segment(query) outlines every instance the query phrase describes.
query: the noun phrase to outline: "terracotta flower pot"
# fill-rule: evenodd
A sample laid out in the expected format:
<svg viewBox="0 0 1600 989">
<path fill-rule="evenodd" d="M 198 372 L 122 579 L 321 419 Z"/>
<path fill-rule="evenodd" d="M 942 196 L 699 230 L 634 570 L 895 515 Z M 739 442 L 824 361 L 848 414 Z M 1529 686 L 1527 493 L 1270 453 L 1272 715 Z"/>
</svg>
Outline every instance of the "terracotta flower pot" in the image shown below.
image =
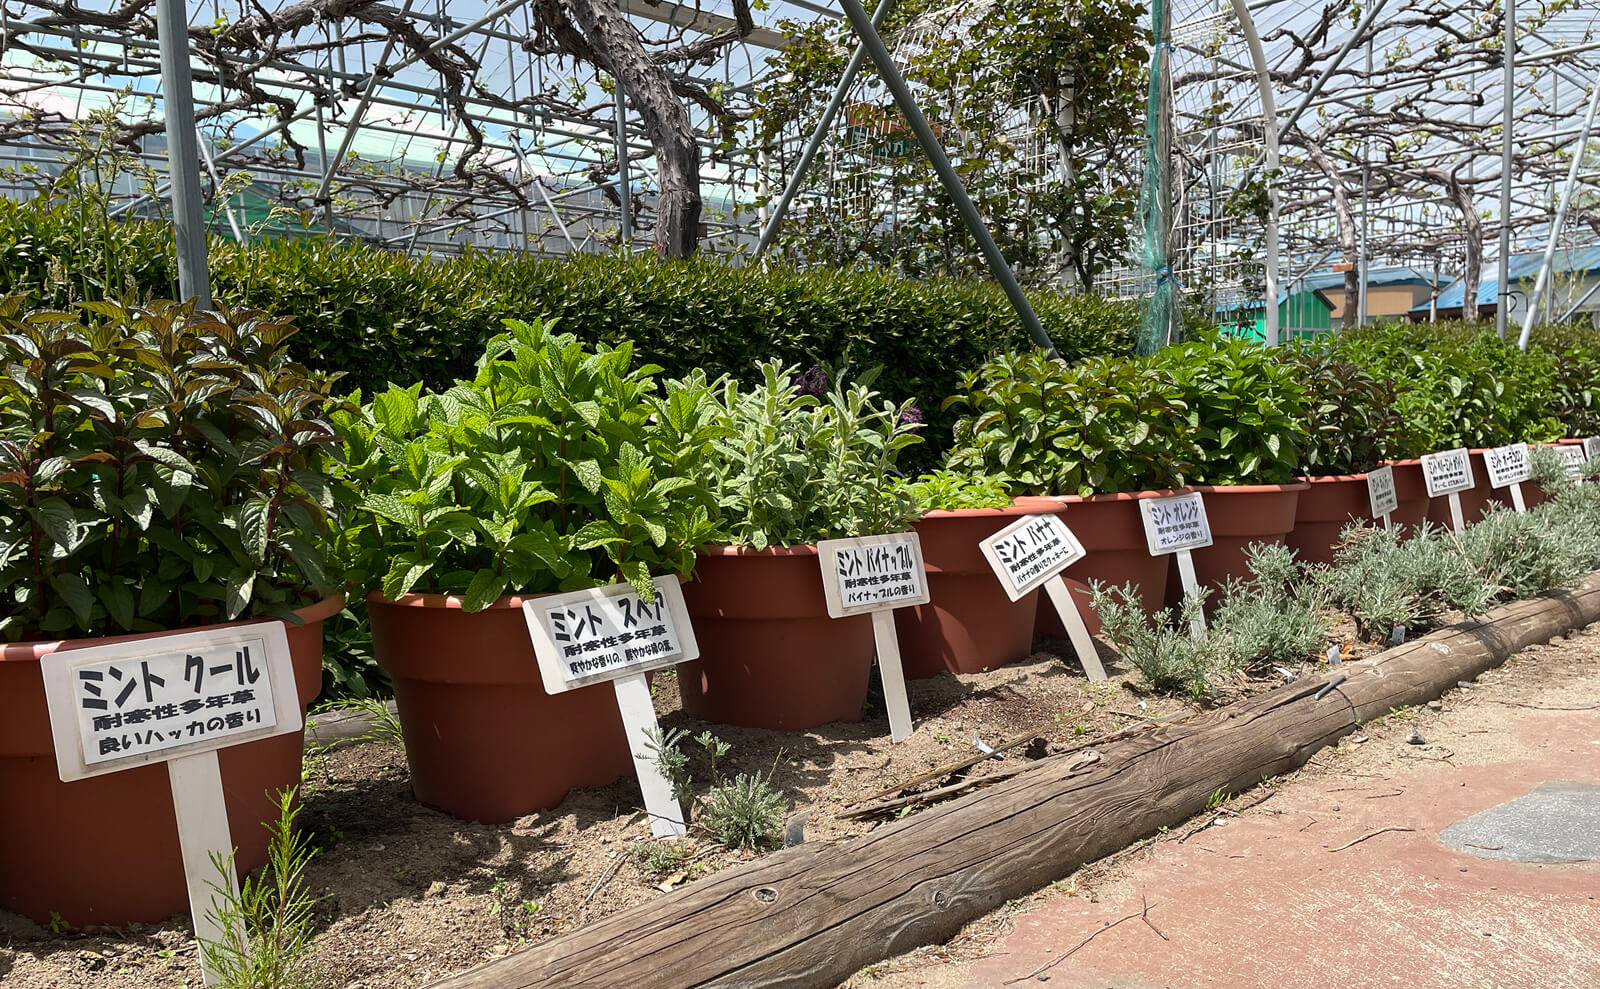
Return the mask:
<svg viewBox="0 0 1600 989">
<path fill-rule="evenodd" d="M 1162 607 L 1168 580 L 1168 560 L 1148 554 L 1146 538 L 1137 502 L 1142 498 L 1170 495 L 1177 491 L 1161 490 L 1087 496 L 1018 497 L 1017 505 L 1041 514 L 1051 510 L 1061 514 L 1086 551 L 1086 557 L 1069 567 L 1064 576 L 1080 607 L 1091 635 L 1099 634 L 1101 622 L 1090 606 L 1089 580 L 1096 580 L 1109 585 L 1133 584 L 1147 612 L 1153 614 Z M 1037 607 L 1036 634 L 1064 638 L 1067 634 L 1053 606 L 1046 600 Z"/>
<path fill-rule="evenodd" d="M 1256 485 L 1198 485 L 1191 488 L 1204 493 L 1207 516 L 1213 536 L 1213 545 L 1192 552 L 1199 585 L 1212 589 L 1211 604 L 1219 603 L 1220 592 L 1230 577 L 1244 578 L 1249 575 L 1245 548 L 1252 543 L 1282 543 L 1294 528 L 1299 498 L 1310 486 L 1306 481 L 1284 484 Z M 1169 579 L 1169 602 L 1181 604 L 1181 583 L 1176 575 L 1176 554 L 1170 562 L 1174 572 Z"/>
<path fill-rule="evenodd" d="M 1430 500 L 1428 496 L 1420 459 L 1389 461 L 1394 473 L 1397 507 L 1390 517 L 1396 526 L 1404 526 L 1408 530 L 1415 529 L 1427 516 Z"/>
<path fill-rule="evenodd" d="M 979 548 L 979 542 L 1030 512 L 1024 507 L 1012 506 L 998 509 L 974 509 L 930 512 L 914 524 L 921 542 L 931 603 L 894 611 L 905 674 L 909 678 L 928 678 L 943 672 L 974 673 L 1019 661 L 1030 655 L 1039 592 L 1033 592 L 1012 603 Z"/>
<path fill-rule="evenodd" d="M 156 922 L 189 909 L 167 769 L 159 763 L 68 783 L 59 780 L 39 660 L 55 652 L 153 637 L 143 634 L 49 642 L 0 643 L 0 907 L 47 924 L 53 913 L 75 926 Z M 304 732 L 292 732 L 220 750 L 219 759 L 230 828 L 241 873 L 265 863 L 267 833 L 261 823 L 277 819 L 272 795 L 299 784 Z M 288 626 L 287 634 L 301 707 L 321 691 L 323 621 L 343 609 L 343 597 L 333 597 L 296 611 L 305 624 Z"/>
<path fill-rule="evenodd" d="M 860 721 L 875 651 L 871 617 L 857 616 L 835 620 L 828 617 L 816 546 L 805 545 L 756 551 L 747 547 L 725 546 L 703 549 L 697 560 L 695 579 L 682 588 L 701 652 L 700 659 L 678 666 L 679 687 L 685 711 L 696 719 L 777 730 L 804 730 L 834 721 Z"/>
<path fill-rule="evenodd" d="M 519 596 L 504 596 L 480 612 L 466 612 L 459 597 L 433 594 L 409 594 L 392 601 L 373 591 L 367 597 L 376 661 L 392 675 L 414 793 L 420 801 L 462 819 L 498 824 L 559 805 L 573 786 L 603 786 L 633 772 L 632 758 L 611 685 L 599 684 L 552 696 L 544 692 Z"/>
<path fill-rule="evenodd" d="M 1331 563 L 1342 531 L 1351 521 L 1371 522 L 1371 506 L 1365 473 L 1306 478 L 1310 486 L 1300 494 L 1295 511 L 1294 529 L 1285 537 L 1286 544 L 1297 552 L 1298 559 L 1306 562 Z"/>
</svg>

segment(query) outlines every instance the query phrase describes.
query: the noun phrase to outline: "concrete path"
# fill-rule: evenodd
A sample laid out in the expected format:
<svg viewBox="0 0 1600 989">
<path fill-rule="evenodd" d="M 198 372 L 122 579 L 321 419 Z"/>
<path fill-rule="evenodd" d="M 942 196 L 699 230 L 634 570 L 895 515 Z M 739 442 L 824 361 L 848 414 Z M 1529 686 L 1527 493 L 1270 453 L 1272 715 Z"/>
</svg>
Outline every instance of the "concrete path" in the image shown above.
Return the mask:
<svg viewBox="0 0 1600 989">
<path fill-rule="evenodd" d="M 1454 690 L 1438 710 L 1404 711 L 1371 725 L 1290 778 L 1241 796 L 1150 843 L 1092 866 L 1005 914 L 977 922 L 948 946 L 923 949 L 856 975 L 849 989 L 978 989 L 1046 983 L 1053 989 L 1148 989 L 1152 987 L 1338 987 L 1506 987 L 1600 989 L 1600 862 L 1541 863 L 1540 858 L 1595 856 L 1600 800 L 1600 636 L 1592 630 L 1529 652 L 1484 677 L 1478 690 Z M 1426 744 L 1407 743 L 1414 727 Z"/>
</svg>

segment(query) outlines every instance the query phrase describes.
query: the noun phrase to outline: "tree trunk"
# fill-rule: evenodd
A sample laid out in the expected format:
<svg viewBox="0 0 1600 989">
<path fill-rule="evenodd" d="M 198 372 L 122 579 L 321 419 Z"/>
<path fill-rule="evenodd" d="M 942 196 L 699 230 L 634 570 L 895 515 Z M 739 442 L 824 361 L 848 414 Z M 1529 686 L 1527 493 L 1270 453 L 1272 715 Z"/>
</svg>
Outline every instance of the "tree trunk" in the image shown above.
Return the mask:
<svg viewBox="0 0 1600 989">
<path fill-rule="evenodd" d="M 699 185 L 701 153 L 686 109 L 674 90 L 672 79 L 666 68 L 653 62 L 643 48 L 635 29 L 612 0 L 560 0 L 562 7 L 580 31 L 601 67 L 622 81 L 654 148 L 658 169 L 658 194 L 655 235 L 659 250 L 670 257 L 690 257 L 698 247 L 702 200 Z"/>
<path fill-rule="evenodd" d="M 1311 160 L 1327 179 L 1330 185 L 1344 263 L 1350 266 L 1344 274 L 1344 301 L 1341 318 L 1341 329 L 1348 329 L 1355 325 L 1359 306 L 1359 278 L 1356 228 L 1346 186 L 1335 165 L 1323 150 L 1318 140 L 1298 133 L 1295 137 L 1305 148 Z"/>
<path fill-rule="evenodd" d="M 1481 277 L 1483 232 L 1481 220 L 1471 196 L 1455 172 L 1437 168 L 1417 169 L 1417 176 L 1444 186 L 1447 196 L 1461 215 L 1465 249 L 1464 267 L 1462 277 L 1464 294 L 1462 316 L 1463 320 L 1472 321 L 1479 319 L 1477 296 Z M 1506 287 L 1501 286 L 1502 299 Z"/>
</svg>

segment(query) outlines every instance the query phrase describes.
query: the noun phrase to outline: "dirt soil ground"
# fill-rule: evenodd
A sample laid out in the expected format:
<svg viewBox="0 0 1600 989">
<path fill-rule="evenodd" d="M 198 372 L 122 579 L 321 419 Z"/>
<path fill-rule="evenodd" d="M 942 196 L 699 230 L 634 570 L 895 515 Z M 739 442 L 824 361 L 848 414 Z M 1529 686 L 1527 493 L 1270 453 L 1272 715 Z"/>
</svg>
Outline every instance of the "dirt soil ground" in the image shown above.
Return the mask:
<svg viewBox="0 0 1600 989">
<path fill-rule="evenodd" d="M 972 923 L 954 939 L 869 967 L 847 982 L 845 989 L 980 989 L 1047 982 L 1054 989 L 1190 989 L 1201 986 L 1288 989 L 1442 986 L 1506 989 L 1595 989 L 1600 986 L 1600 862 L 1550 864 L 1498 861 L 1494 845 L 1454 849 L 1440 839 L 1441 830 L 1470 815 L 1525 795 L 1546 781 L 1600 782 L 1600 634 L 1600 624 L 1529 650 L 1428 707 L 1402 710 L 1358 730 L 1293 774 L 1247 792 L 1183 825 L 1085 867 L 1031 897 L 1013 902 Z"/>
<path fill-rule="evenodd" d="M 346 989 L 418 986 L 571 929 L 748 858 L 692 833 L 682 861 L 645 861 L 652 843 L 635 782 L 573 792 L 559 808 L 497 827 L 463 823 L 420 804 L 411 795 L 403 749 L 396 743 L 373 741 L 307 758 L 303 822 L 320 851 L 308 874 L 319 903 L 312 962 L 318 985 Z M 967 779 L 1004 771 L 1023 760 L 1088 743 L 1151 719 L 1180 716 L 1194 708 L 1183 699 L 1153 695 L 1104 648 L 1110 681 L 1091 686 L 1074 660 L 1062 660 L 1048 640 L 1025 662 L 973 676 L 944 676 L 910 684 L 916 733 L 902 745 L 891 745 L 881 702 L 870 700 L 865 720 L 801 733 L 780 733 L 697 723 L 682 713 L 671 674 L 656 678 L 656 700 L 663 727 L 711 731 L 734 748 L 717 766 L 719 775 L 768 772 L 790 803 L 789 822 L 802 818 L 805 841 L 834 840 L 867 832 L 886 817 L 843 817 L 849 806 L 928 770 L 976 754 L 975 740 L 991 746 L 1019 738 L 1023 744 L 966 772 Z M 200 969 L 187 917 L 123 930 L 52 931 L 0 912 L 0 980 L 7 989 L 156 989 L 200 985 Z M 983 949 L 1012 911 L 1002 911 L 926 957 L 927 963 Z M 1281 683 L 1280 679 L 1229 683 L 1215 702 L 1226 703 Z M 1110 867 L 1093 866 L 1064 886 L 1080 889 Z M 1544 652 L 1539 664 L 1517 663 L 1513 677 L 1544 669 Z M 891 971 L 925 963 L 914 957 L 881 969 Z M 1347 655 L 1368 655 L 1376 647 L 1356 646 Z M 1347 643 L 1344 629 L 1335 628 L 1331 641 Z M 950 782 L 945 773 L 920 790 Z"/>
</svg>

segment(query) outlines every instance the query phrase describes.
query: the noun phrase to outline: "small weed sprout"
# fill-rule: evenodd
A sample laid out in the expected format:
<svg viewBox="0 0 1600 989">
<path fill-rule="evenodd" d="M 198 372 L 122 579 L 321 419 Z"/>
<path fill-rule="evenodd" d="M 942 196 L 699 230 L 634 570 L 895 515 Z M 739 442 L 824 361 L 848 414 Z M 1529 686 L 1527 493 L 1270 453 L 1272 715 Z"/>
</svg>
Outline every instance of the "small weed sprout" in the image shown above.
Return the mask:
<svg viewBox="0 0 1600 989">
<path fill-rule="evenodd" d="M 701 827 L 723 845 L 731 849 L 758 849 L 775 847 L 787 802 L 762 774 L 748 775 L 741 773 L 731 782 L 714 787 L 709 794 L 700 822 Z"/>
<path fill-rule="evenodd" d="M 635 864 L 644 871 L 661 876 L 668 875 L 681 869 L 688 858 L 688 848 L 683 842 L 675 840 L 648 840 L 632 846 L 630 854 Z"/>
<path fill-rule="evenodd" d="M 276 796 L 277 818 L 269 824 L 268 862 L 259 874 L 247 877 L 236 892 L 227 878 L 234 869 L 233 855 L 212 854 L 213 865 L 222 880 L 213 882 L 213 908 L 207 914 L 225 934 L 220 941 L 203 941 L 200 947 L 207 965 L 220 976 L 217 984 L 225 989 L 308 989 L 316 982 L 307 962 L 314 908 L 321 898 L 310 895 L 304 873 L 316 853 L 307 836 L 295 828 L 299 810 L 294 787 Z"/>
</svg>

